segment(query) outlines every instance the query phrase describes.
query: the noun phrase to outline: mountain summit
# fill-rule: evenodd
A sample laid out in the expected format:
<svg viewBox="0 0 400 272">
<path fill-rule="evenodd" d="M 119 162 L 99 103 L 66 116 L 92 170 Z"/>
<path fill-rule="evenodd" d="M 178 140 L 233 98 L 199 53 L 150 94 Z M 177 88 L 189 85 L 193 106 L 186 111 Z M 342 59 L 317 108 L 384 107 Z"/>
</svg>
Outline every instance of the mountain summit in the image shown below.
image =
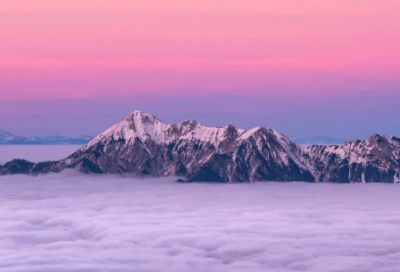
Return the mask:
<svg viewBox="0 0 400 272">
<path fill-rule="evenodd" d="M 259 127 L 246 131 L 230 125 L 223 127 L 207 127 L 196 121 L 190 120 L 175 124 L 166 124 L 155 117 L 140 111 L 135 111 L 123 120 L 102 133 L 82 148 L 67 158 L 56 162 L 45 162 L 36 164 L 21 160 L 14 160 L 0 167 L 0 174 L 12 174 L 16 173 L 35 174 L 61 171 L 67 168 L 73 168 L 86 173 L 131 173 L 141 176 L 177 176 L 188 182 L 195 181 L 226 182 L 267 181 L 348 182 L 397 182 L 400 178 L 400 138 L 375 135 L 365 141 L 351 141 L 342 145 L 322 146 L 317 145 L 304 147 L 296 145 L 285 136 L 270 128 Z"/>
<path fill-rule="evenodd" d="M 136 110 L 125 119 L 104 132 L 69 158 L 69 164 L 76 164 L 85 159 L 95 165 L 95 169 L 81 169 L 86 172 L 122 173 L 127 172 L 143 175 L 165 176 L 169 175 L 186 176 L 193 180 L 199 181 L 203 180 L 226 181 L 261 180 L 265 179 L 278 180 L 313 180 L 312 176 L 301 161 L 301 150 L 282 135 L 270 128 L 260 127 L 247 131 L 235 127 L 231 125 L 220 128 L 212 127 L 207 127 L 196 121 L 190 120 L 175 124 L 165 124 L 155 117 Z"/>
</svg>

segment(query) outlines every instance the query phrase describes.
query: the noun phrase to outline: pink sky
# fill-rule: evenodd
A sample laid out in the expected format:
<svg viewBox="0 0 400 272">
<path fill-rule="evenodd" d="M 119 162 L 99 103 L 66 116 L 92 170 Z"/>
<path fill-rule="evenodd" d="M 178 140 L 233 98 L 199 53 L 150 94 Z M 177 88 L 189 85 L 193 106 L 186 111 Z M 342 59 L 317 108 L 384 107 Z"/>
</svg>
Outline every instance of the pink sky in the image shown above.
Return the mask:
<svg viewBox="0 0 400 272">
<path fill-rule="evenodd" d="M 17 100 L 76 98 L 111 95 L 188 95 L 195 90 L 197 94 L 210 95 L 236 94 L 250 96 L 296 96 L 333 95 L 337 93 L 372 91 L 397 88 L 400 75 L 400 1 L 396 0 L 235 0 L 206 0 L 200 1 L 172 0 L 14 0 L 0 4 L 0 101 Z"/>
</svg>

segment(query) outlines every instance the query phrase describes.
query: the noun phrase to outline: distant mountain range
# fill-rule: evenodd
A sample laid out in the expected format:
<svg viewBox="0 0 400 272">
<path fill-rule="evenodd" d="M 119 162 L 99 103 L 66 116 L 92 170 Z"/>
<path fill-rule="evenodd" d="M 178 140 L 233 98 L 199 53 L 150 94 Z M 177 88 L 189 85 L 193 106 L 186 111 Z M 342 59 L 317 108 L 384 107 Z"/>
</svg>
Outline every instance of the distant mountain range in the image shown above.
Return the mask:
<svg viewBox="0 0 400 272">
<path fill-rule="evenodd" d="M 346 139 L 330 137 L 326 137 L 321 136 L 317 137 L 310 137 L 294 138 L 290 138 L 291 140 L 297 144 L 302 145 L 340 145 L 346 142 Z"/>
<path fill-rule="evenodd" d="M 194 120 L 189 120 L 175 124 L 165 124 L 155 117 L 140 111 L 136 111 L 101 134 L 67 158 L 57 161 L 35 163 L 17 159 L 0 166 L 0 174 L 41 174 L 61 171 L 72 168 L 85 173 L 106 174 L 131 173 L 140 176 L 177 176 L 181 182 L 231 182 L 278 181 L 339 182 L 382 182 L 393 183 L 400 182 L 400 139 L 393 136 L 389 137 L 376 134 L 363 141 L 361 140 L 348 141 L 341 145 L 322 145 L 300 146 L 285 136 L 271 128 L 259 126 L 247 131 L 231 125 L 223 127 L 207 127 Z"/>
<path fill-rule="evenodd" d="M 4 130 L 0 130 L 0 145 L 83 145 L 88 143 L 95 138 L 88 135 L 77 137 L 68 137 L 57 135 L 43 137 L 35 136 L 32 137 L 18 136 Z M 290 138 L 290 140 L 297 144 L 302 145 L 338 145 L 342 144 L 346 141 L 345 139 L 330 137 L 324 137 L 320 136 L 318 137 L 310 137 L 294 138 Z"/>
<path fill-rule="evenodd" d="M 0 130 L 0 145 L 82 145 L 86 144 L 91 141 L 95 137 L 89 136 L 83 136 L 74 138 L 56 135 L 44 137 L 40 137 L 36 136 L 30 137 L 18 136 L 4 130 Z"/>
</svg>

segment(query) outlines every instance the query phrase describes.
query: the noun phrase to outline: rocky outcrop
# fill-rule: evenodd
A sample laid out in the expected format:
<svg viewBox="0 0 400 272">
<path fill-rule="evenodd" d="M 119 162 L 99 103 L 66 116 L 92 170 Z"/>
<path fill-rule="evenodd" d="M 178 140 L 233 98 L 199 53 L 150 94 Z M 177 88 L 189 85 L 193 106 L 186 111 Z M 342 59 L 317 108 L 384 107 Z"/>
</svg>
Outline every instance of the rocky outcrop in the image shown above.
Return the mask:
<svg viewBox="0 0 400 272">
<path fill-rule="evenodd" d="M 302 147 L 295 144 L 286 137 L 271 128 L 259 127 L 246 131 L 230 125 L 218 128 L 207 127 L 193 120 L 186 121 L 178 124 L 164 124 L 155 117 L 136 110 L 125 119 L 104 132 L 79 150 L 67 158 L 57 162 L 47 162 L 35 164 L 20 160 L 15 160 L 0 167 L 0 174 L 38 174 L 52 172 L 59 172 L 67 168 L 73 168 L 85 173 L 108 173 L 112 174 L 123 173 L 131 173 L 141 176 L 178 176 L 182 182 L 229 182 L 274 181 L 345 182 L 395 182 L 399 176 L 399 156 L 400 144 L 398 138 L 375 135 L 366 141 L 347 142 L 340 146 L 316 146 Z"/>
<path fill-rule="evenodd" d="M 314 175 L 317 181 L 324 182 L 391 182 L 398 182 L 400 179 L 400 139 L 395 137 L 388 137 L 375 134 L 365 141 L 356 140 L 347 142 L 339 146 L 321 146 L 315 145 L 304 148 L 304 158 L 310 170 Z"/>
</svg>

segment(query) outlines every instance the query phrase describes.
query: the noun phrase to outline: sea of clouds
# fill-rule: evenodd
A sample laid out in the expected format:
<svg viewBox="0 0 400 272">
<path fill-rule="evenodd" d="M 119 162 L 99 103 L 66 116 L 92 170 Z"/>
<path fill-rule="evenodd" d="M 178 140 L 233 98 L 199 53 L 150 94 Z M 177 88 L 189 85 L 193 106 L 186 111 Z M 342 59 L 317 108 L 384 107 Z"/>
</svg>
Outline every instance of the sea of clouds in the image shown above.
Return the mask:
<svg viewBox="0 0 400 272">
<path fill-rule="evenodd" d="M 321 272 L 400 272 L 400 184 L 321 184 L 299 183 L 197 184 L 177 184 L 174 178 L 152 179 L 139 179 L 131 176 L 85 175 L 72 171 L 35 177 L 17 176 L 0 176 L 0 272 L 13 272 L 170 272 L 281 272 L 298 271 Z"/>
</svg>

